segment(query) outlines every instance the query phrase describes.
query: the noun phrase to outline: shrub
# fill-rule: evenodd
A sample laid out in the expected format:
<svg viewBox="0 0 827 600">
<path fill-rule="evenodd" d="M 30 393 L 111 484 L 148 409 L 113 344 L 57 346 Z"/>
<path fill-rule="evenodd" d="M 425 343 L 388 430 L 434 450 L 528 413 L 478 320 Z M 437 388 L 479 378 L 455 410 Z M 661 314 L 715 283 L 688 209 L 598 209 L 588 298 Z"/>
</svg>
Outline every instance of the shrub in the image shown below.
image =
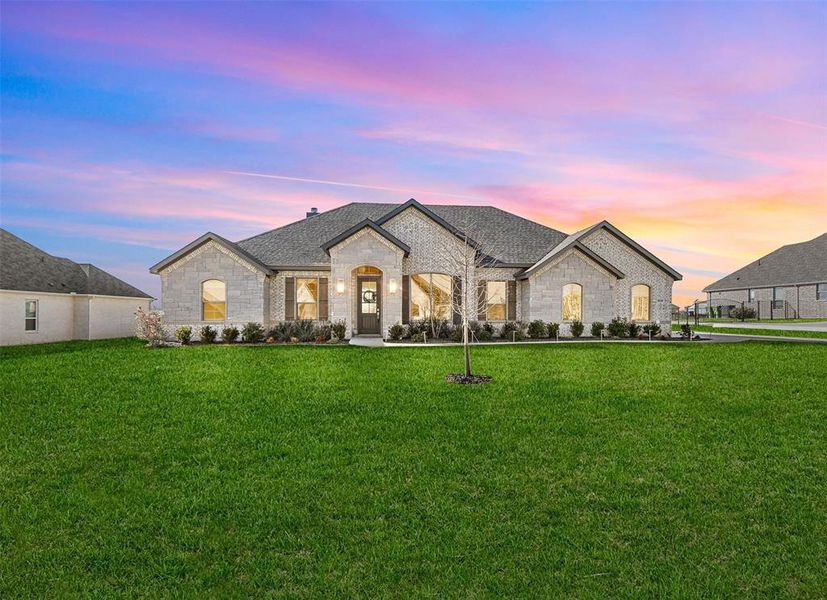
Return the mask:
<svg viewBox="0 0 827 600">
<path fill-rule="evenodd" d="M 610 336 L 618 338 L 625 338 L 629 333 L 629 324 L 625 318 L 614 317 L 607 327 L 607 330 Z"/>
<path fill-rule="evenodd" d="M 162 324 L 162 319 L 161 314 L 156 311 L 145 312 L 139 308 L 135 314 L 136 320 L 136 335 L 139 339 L 146 340 L 148 347 L 156 347 L 163 346 L 167 334 L 165 329 Z"/>
<path fill-rule="evenodd" d="M 390 327 L 388 333 L 390 339 L 395 341 L 399 341 L 404 337 L 405 333 L 405 327 L 398 323 L 396 323 Z"/>
<path fill-rule="evenodd" d="M 175 337 L 181 344 L 186 345 L 190 343 L 192 335 L 192 328 L 189 326 L 179 326 L 175 331 Z"/>
<path fill-rule="evenodd" d="M 453 342 L 460 343 L 463 341 L 463 329 L 461 325 L 451 329 L 452 330 L 448 338 Z"/>
<path fill-rule="evenodd" d="M 222 340 L 226 343 L 231 343 L 236 342 L 239 336 L 239 331 L 237 327 L 232 326 L 228 326 L 223 328 L 222 333 Z"/>
<path fill-rule="evenodd" d="M 552 322 L 547 325 L 548 336 L 552 338 L 556 338 L 558 336 L 560 327 L 559 323 Z"/>
<path fill-rule="evenodd" d="M 261 324 L 253 322 L 248 322 L 242 329 L 241 334 L 244 341 L 250 343 L 256 343 L 261 341 L 264 339 L 265 333 Z"/>
<path fill-rule="evenodd" d="M 316 328 L 314 322 L 311 320 L 300 320 L 292 323 L 291 332 L 291 338 L 295 338 L 300 342 L 311 342 L 315 341 L 316 335 Z"/>
<path fill-rule="evenodd" d="M 740 307 L 734 307 L 730 312 L 730 317 L 736 319 L 740 320 L 749 319 L 756 319 L 756 312 L 754 308 L 748 307 Z"/>
<path fill-rule="evenodd" d="M 448 339 L 452 329 L 452 325 L 445 319 L 435 319 L 429 321 L 430 327 L 429 337 L 436 339 Z"/>
<path fill-rule="evenodd" d="M 599 338 L 604 328 L 604 323 L 596 321 L 591 324 L 591 329 L 590 329 L 592 337 Z"/>
<path fill-rule="evenodd" d="M 474 332 L 472 333 L 477 334 L 481 331 L 482 327 L 482 325 L 477 321 L 473 321 L 473 320 L 468 322 L 469 333 L 470 332 Z"/>
<path fill-rule="evenodd" d="M 421 343 L 425 341 L 425 333 L 423 332 L 419 332 L 411 336 L 411 340 L 412 342 Z"/>
<path fill-rule="evenodd" d="M 509 341 L 515 340 L 519 341 L 525 338 L 525 326 L 520 321 L 506 321 L 502 326 L 500 330 L 500 337 Z"/>
<path fill-rule="evenodd" d="M 634 338 L 638 337 L 641 333 L 641 326 L 633 322 L 629 322 L 628 327 L 629 336 Z"/>
<path fill-rule="evenodd" d="M 570 329 L 573 337 L 577 338 L 581 337 L 584 331 L 584 325 L 580 320 L 575 320 L 571 322 Z"/>
<path fill-rule="evenodd" d="M 529 337 L 533 339 L 545 338 L 547 334 L 546 324 L 541 320 L 534 320 L 529 324 L 527 332 Z"/>
<path fill-rule="evenodd" d="M 643 326 L 643 332 L 648 335 L 649 333 L 653 337 L 658 336 L 661 332 L 661 327 L 657 324 L 651 323 Z"/>
<path fill-rule="evenodd" d="M 325 342 L 331 339 L 332 335 L 332 326 L 327 323 L 320 323 L 315 328 L 315 337 L 317 343 Z"/>
<path fill-rule="evenodd" d="M 201 328 L 199 333 L 200 341 L 207 344 L 213 343 L 216 339 L 217 335 L 217 331 L 212 326 L 206 325 Z"/>
<path fill-rule="evenodd" d="M 477 333 L 477 338 L 481 341 L 491 341 L 493 338 L 493 333 L 484 327 Z"/>
<path fill-rule="evenodd" d="M 291 322 L 285 322 L 279 322 L 274 325 L 268 330 L 267 335 L 268 339 L 271 338 L 277 342 L 287 342 L 292 336 L 292 326 Z"/>
<path fill-rule="evenodd" d="M 332 336 L 334 336 L 340 340 L 344 339 L 346 336 L 346 324 L 344 320 L 340 320 L 332 323 L 331 326 Z"/>
<path fill-rule="evenodd" d="M 690 325 L 686 324 L 682 324 L 681 327 L 680 334 L 681 338 L 687 340 L 691 339 L 692 333 Z"/>
</svg>

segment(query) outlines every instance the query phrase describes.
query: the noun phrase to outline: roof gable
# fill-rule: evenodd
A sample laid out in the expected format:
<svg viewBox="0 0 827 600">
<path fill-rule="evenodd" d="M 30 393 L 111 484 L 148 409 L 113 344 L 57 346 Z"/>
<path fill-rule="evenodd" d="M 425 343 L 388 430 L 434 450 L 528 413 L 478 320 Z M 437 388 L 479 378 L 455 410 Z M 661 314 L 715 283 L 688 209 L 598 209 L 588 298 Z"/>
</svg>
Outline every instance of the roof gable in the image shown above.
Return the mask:
<svg viewBox="0 0 827 600">
<path fill-rule="evenodd" d="M 330 249 L 346 240 L 360 231 L 367 228 L 373 231 L 403 251 L 404 255 L 407 257 L 410 251 L 410 247 L 373 221 L 369 219 L 365 219 L 328 241 L 322 244 L 322 249 L 329 255 Z"/>
<path fill-rule="evenodd" d="M 473 246 L 477 246 L 477 243 L 472 240 L 468 235 L 425 206 L 421 204 L 412 197 L 406 202 L 398 206 L 377 220 L 377 224 L 382 225 L 410 208 L 417 210 L 448 231 L 462 240 L 467 242 Z"/>
<path fill-rule="evenodd" d="M 150 267 L 150 273 L 157 274 L 162 270 L 170 265 L 183 258 L 205 244 L 211 241 L 238 255 L 251 263 L 257 269 L 266 275 L 270 274 L 272 270 L 246 251 L 235 244 L 212 232 L 207 232 L 189 244 Z"/>
</svg>

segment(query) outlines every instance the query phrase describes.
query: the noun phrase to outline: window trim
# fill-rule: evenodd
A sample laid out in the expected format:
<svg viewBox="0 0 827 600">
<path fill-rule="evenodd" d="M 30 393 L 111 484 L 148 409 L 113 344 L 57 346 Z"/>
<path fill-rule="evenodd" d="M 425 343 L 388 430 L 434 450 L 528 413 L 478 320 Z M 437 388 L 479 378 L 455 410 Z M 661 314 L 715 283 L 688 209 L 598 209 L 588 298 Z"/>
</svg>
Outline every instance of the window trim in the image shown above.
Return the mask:
<svg viewBox="0 0 827 600">
<path fill-rule="evenodd" d="M 485 280 L 485 295 L 484 302 L 486 321 L 496 323 L 504 323 L 508 321 L 509 308 L 508 297 L 508 280 L 500 279 L 489 280 Z M 501 319 L 491 319 L 488 312 L 489 308 L 488 297 L 489 299 L 488 286 L 490 283 L 502 283 L 504 288 L 504 298 L 503 305 L 505 318 Z"/>
<path fill-rule="evenodd" d="M 577 282 L 568 282 L 561 287 L 561 322 L 566 323 L 571 323 L 575 321 L 583 322 L 584 312 L 584 289 L 583 285 Z M 574 285 L 579 287 L 580 291 L 580 302 L 579 319 L 565 319 L 563 316 L 564 308 L 565 288 L 570 285 Z"/>
<path fill-rule="evenodd" d="M 454 276 L 447 273 L 439 272 L 418 272 L 408 275 L 408 309 L 410 321 L 421 321 L 442 320 L 442 318 L 436 319 L 433 315 L 433 281 L 432 277 L 435 275 L 441 275 L 449 278 L 449 291 L 448 314 L 444 319 L 450 322 L 453 317 L 453 313 L 452 300 Z M 414 277 L 428 275 L 428 281 L 432 291 L 428 295 L 428 308 L 429 316 L 415 317 L 411 316 L 411 307 L 414 303 L 412 302 L 414 285 L 415 285 Z"/>
<path fill-rule="evenodd" d="M 827 282 L 824 282 L 820 283 L 816 283 L 816 300 L 819 301 L 827 301 Z M 823 297 L 819 297 L 819 286 L 825 286 L 825 291 Z"/>
<path fill-rule="evenodd" d="M 783 304 L 786 300 L 786 286 L 774 286 L 772 289 L 772 309 L 777 310 L 783 308 Z M 785 296 L 781 298 L 777 298 L 777 290 L 783 290 L 782 295 Z"/>
<path fill-rule="evenodd" d="M 295 321 L 318 321 L 319 319 L 320 289 L 319 276 L 300 277 L 296 276 L 294 279 L 294 296 L 293 300 L 294 306 L 294 313 Z M 312 280 L 316 282 L 316 298 L 313 303 L 305 302 L 299 302 L 298 296 L 299 294 L 299 280 Z M 311 319 L 303 319 L 299 317 L 299 304 L 313 304 L 315 307 L 315 316 Z"/>
<path fill-rule="evenodd" d="M 652 308 L 651 285 L 642 282 L 638 282 L 630 287 L 630 321 L 637 323 L 648 323 L 652 321 Z M 639 286 L 643 286 L 647 288 L 647 319 L 634 319 L 634 288 Z"/>
<path fill-rule="evenodd" d="M 212 277 L 202 281 L 200 287 L 201 321 L 207 323 L 227 323 L 228 308 L 227 295 L 227 283 L 223 280 Z M 223 319 L 206 319 L 204 307 L 205 303 L 204 296 L 204 284 L 211 281 L 216 281 L 222 283 L 224 287 L 224 315 Z"/>
<path fill-rule="evenodd" d="M 24 301 L 24 333 L 30 334 L 39 333 L 39 299 L 27 298 Z M 32 330 L 26 329 L 26 322 L 33 318 L 26 316 L 26 309 L 29 302 L 33 302 L 35 306 L 35 314 L 34 318 L 35 328 Z"/>
</svg>

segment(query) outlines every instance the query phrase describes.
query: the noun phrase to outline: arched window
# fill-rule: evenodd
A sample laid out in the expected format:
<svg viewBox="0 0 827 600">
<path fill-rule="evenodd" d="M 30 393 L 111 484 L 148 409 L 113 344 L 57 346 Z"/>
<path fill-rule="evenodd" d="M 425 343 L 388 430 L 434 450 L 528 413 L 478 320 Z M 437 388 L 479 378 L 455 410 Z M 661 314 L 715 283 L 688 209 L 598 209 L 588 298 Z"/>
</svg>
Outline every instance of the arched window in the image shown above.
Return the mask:
<svg viewBox="0 0 827 600">
<path fill-rule="evenodd" d="M 575 283 L 571 283 L 563 286 L 562 301 L 562 321 L 573 321 L 575 320 L 582 321 L 582 311 L 583 307 L 582 296 L 582 286 Z"/>
<path fill-rule="evenodd" d="M 650 321 L 650 289 L 648 285 L 642 284 L 633 285 L 631 292 L 632 296 L 632 313 L 631 317 L 633 321 Z"/>
<path fill-rule="evenodd" d="M 207 280 L 202 283 L 202 319 L 205 321 L 223 321 L 226 317 L 226 288 L 225 283 L 219 280 Z"/>
<path fill-rule="evenodd" d="M 357 268 L 356 272 L 360 275 L 381 275 L 383 271 L 373 266 L 369 266 L 361 266 Z"/>
</svg>

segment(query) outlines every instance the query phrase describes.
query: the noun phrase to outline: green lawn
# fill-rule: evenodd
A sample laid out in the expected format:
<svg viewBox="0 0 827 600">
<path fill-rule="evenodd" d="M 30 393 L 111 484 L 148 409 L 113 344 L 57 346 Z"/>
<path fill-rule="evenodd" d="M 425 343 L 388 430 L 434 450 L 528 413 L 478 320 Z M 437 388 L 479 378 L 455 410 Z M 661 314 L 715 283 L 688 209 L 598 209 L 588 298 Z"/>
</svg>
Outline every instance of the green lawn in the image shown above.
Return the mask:
<svg viewBox="0 0 827 600">
<path fill-rule="evenodd" d="M 689 324 L 693 332 L 706 333 L 715 333 L 770 336 L 781 337 L 816 338 L 827 339 L 827 332 L 823 331 L 805 330 L 793 330 L 771 329 L 728 327 L 717 327 L 702 325 Z M 679 331 L 682 325 L 673 323 L 672 327 L 673 331 Z"/>
<path fill-rule="evenodd" d="M 0 596 L 267 595 L 309 597 L 513 596 L 638 597 L 819 597 L 827 587 L 827 346 L 756 342 L 740 344 L 602 344 L 477 347 L 473 352 L 476 369 L 495 377 L 488 386 L 464 387 L 444 383 L 443 376 L 460 365 L 459 348 L 195 347 L 148 350 L 132 340 L 3 349 L 0 357 Z"/>
</svg>

